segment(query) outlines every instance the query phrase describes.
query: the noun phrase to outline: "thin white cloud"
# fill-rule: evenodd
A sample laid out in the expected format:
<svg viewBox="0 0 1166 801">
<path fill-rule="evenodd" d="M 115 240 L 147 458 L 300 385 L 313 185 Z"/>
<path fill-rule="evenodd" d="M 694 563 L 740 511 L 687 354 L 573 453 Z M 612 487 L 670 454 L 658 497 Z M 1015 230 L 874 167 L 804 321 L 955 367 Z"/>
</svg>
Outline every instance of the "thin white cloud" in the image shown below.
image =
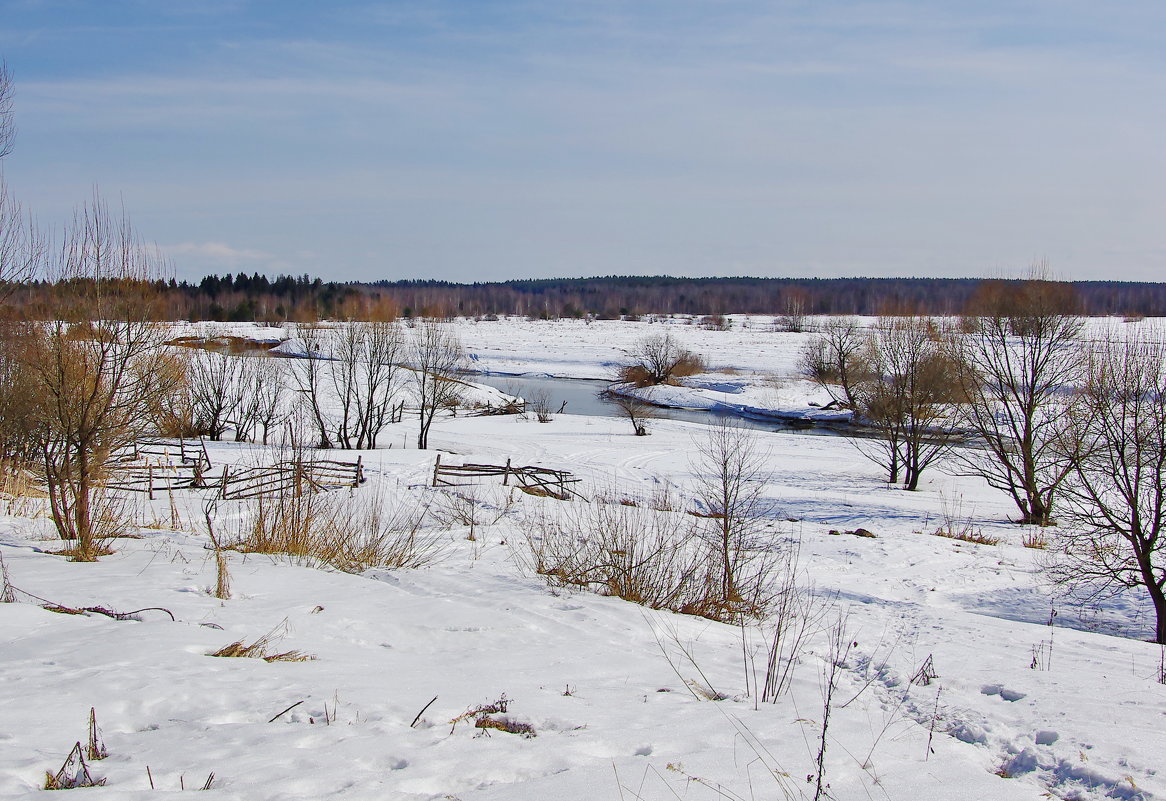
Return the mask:
<svg viewBox="0 0 1166 801">
<path fill-rule="evenodd" d="M 235 264 L 252 261 L 265 261 L 275 259 L 275 255 L 259 250 L 233 247 L 223 242 L 212 242 L 194 243 L 189 242 L 173 245 L 159 245 L 162 250 L 172 255 L 195 255 L 205 258 Z"/>
</svg>

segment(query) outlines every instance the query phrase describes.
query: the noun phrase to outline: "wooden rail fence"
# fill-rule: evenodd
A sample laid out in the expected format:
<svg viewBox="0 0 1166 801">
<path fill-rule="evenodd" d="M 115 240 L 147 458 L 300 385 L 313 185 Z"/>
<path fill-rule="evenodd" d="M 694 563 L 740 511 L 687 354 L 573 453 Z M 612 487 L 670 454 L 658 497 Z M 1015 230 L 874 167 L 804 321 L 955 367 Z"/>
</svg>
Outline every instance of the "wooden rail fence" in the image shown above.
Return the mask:
<svg viewBox="0 0 1166 801">
<path fill-rule="evenodd" d="M 296 495 L 344 487 L 358 487 L 366 481 L 361 456 L 354 462 L 342 462 L 329 460 L 295 461 L 280 462 L 270 466 L 243 468 L 224 466 L 222 477 L 218 483 L 219 498 L 228 499 L 243 499 L 284 492 L 290 492 Z"/>
<path fill-rule="evenodd" d="M 476 464 L 442 465 L 440 453 L 436 458 L 431 486 L 456 486 L 474 483 L 471 479 L 482 477 L 502 476 L 504 486 L 509 485 L 512 478 L 519 489 L 530 494 L 547 496 L 562 500 L 576 498 L 587 500 L 572 486 L 582 481 L 570 472 L 534 466 L 513 467 L 510 459 L 503 465 Z"/>
<path fill-rule="evenodd" d="M 211 464 L 204 442 L 160 440 L 141 440 L 119 452 L 116 460 L 108 465 L 104 486 L 113 489 L 147 493 L 152 501 L 156 492 L 165 492 L 180 489 L 213 489 L 222 499 L 241 499 L 279 492 L 291 492 L 299 494 L 343 487 L 359 487 L 366 479 L 361 456 L 354 462 L 327 460 L 288 460 L 267 466 L 247 467 L 224 465 L 221 475 L 209 476 Z"/>
</svg>

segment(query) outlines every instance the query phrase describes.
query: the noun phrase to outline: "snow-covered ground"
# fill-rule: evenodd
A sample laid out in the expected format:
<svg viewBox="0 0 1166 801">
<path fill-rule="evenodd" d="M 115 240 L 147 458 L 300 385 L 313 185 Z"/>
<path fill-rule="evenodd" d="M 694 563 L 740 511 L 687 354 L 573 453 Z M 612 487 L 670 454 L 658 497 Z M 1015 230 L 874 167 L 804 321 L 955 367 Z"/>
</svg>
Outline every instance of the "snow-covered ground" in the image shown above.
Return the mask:
<svg viewBox="0 0 1166 801">
<path fill-rule="evenodd" d="M 447 515 L 432 516 L 427 531 L 441 544 L 441 559 L 427 568 L 348 575 L 269 556 L 230 554 L 233 598 L 212 598 L 215 568 L 200 527 L 203 494 L 190 491 L 142 505 L 142 538 L 116 540 L 116 553 L 90 565 L 46 553 L 56 547 L 34 501 L 13 502 L 0 520 L 0 547 L 18 603 L 0 604 L 0 797 L 32 797 L 84 732 L 93 706 L 110 756 L 90 766 L 107 786 L 81 791 L 94 798 L 125 799 L 200 787 L 213 771 L 211 797 L 238 799 L 812 799 L 822 727 L 829 623 L 843 619 L 850 648 L 830 712 L 823 769 L 831 797 L 842 799 L 1166 798 L 1166 778 L 1159 773 L 1166 732 L 1166 685 L 1160 684 L 1162 649 L 1146 642 L 1152 619 L 1136 595 L 1093 610 L 1076 607 L 1045 584 L 1040 567 L 1049 554 L 1020 546 L 1027 529 L 1007 523 L 1012 503 L 977 480 L 932 470 L 917 493 L 889 488 L 846 438 L 756 433 L 773 476 L 765 488 L 767 532 L 775 548 L 800 548 L 801 585 L 814 590 L 823 625 L 804 646 L 790 692 L 764 705 L 755 698 L 772 620 L 744 629 L 547 585 L 529 570 L 525 543 L 541 513 L 565 504 L 504 489 L 496 478 L 459 492 L 478 501 L 475 535 Z M 417 422 L 407 420 L 382 439 L 396 447 L 362 454 L 370 479 L 356 492 L 449 508 L 446 493 L 428 487 L 436 450 L 445 463 L 511 461 L 573 471 L 588 498 L 690 501 L 703 426 L 656 420 L 650 437 L 633 437 L 626 421 L 559 414 L 550 424 L 508 417 L 444 418 L 434 424 L 430 452 L 400 448 Z M 463 341 L 490 369 L 597 377 L 648 324 L 518 323 L 461 323 Z M 801 335 L 700 331 L 684 343 L 718 366 L 790 376 Z M 209 657 L 209 652 L 236 640 L 252 641 L 277 629 L 279 650 L 297 649 L 317 657 L 303 663 Z M 505 694 L 511 718 L 534 727 L 531 738 L 450 721 Z M 37 598 L 73 607 L 166 608 L 123 620 L 48 612 Z M 1002 544 L 976 545 L 931 535 L 946 524 L 969 524 Z M 210 447 L 214 465 L 264 460 L 251 446 L 223 443 Z M 911 683 L 930 656 L 936 679 Z M 238 501 L 219 507 L 223 520 L 238 514 Z M 573 332 L 611 326 L 593 341 Z M 876 537 L 828 533 L 862 528 Z"/>
</svg>

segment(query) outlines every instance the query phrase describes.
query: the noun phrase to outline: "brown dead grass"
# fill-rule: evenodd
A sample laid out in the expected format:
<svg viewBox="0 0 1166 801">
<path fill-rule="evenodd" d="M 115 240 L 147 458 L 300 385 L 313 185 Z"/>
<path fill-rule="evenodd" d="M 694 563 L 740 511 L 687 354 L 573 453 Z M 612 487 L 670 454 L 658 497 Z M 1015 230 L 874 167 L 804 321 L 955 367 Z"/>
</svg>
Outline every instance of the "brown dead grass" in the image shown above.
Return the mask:
<svg viewBox="0 0 1166 801">
<path fill-rule="evenodd" d="M 315 656 L 296 650 L 272 653 L 274 644 L 287 634 L 286 621 L 278 626 L 249 645 L 242 640 L 233 642 L 209 654 L 209 656 L 231 658 L 257 658 L 267 662 L 300 662 L 316 660 Z"/>
</svg>

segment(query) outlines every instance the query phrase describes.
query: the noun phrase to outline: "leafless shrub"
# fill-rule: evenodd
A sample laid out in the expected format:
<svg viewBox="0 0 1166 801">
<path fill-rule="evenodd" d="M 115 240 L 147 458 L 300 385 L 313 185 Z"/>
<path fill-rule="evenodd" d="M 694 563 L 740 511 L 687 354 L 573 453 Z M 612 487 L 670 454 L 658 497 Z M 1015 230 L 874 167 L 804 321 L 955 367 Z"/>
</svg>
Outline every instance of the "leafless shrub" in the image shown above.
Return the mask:
<svg viewBox="0 0 1166 801">
<path fill-rule="evenodd" d="M 621 394 L 609 393 L 608 397 L 616 408 L 617 416 L 627 419 L 630 423 L 636 436 L 645 436 L 649 434 L 648 421 L 658 418 L 655 407 L 635 396 Z"/>
<path fill-rule="evenodd" d="M 710 314 L 699 319 L 699 326 L 706 330 L 723 331 L 727 331 L 731 329 L 731 320 L 723 314 Z"/>
<path fill-rule="evenodd" d="M 702 535 L 708 551 L 708 562 L 718 587 L 716 595 L 723 608 L 714 616 L 718 619 L 735 621 L 766 616 L 772 592 L 771 579 L 784 555 L 763 539 L 765 525 L 763 492 L 771 474 L 767 465 L 767 453 L 758 447 L 755 432 L 725 418 L 719 424 L 709 427 L 707 436 L 694 442 L 698 456 L 694 461 L 698 497 L 702 504 Z"/>
<path fill-rule="evenodd" d="M 526 410 L 533 413 L 539 423 L 549 423 L 554 419 L 554 415 L 551 404 L 550 394 L 545 390 L 535 390 L 526 400 Z"/>
<path fill-rule="evenodd" d="M 858 404 L 857 387 L 870 378 L 870 368 L 863 356 L 865 335 L 854 318 L 846 317 L 827 320 L 821 325 L 819 334 L 805 344 L 800 354 L 799 365 L 801 373 L 827 391 L 835 405 L 848 409 L 856 409 Z"/>
<path fill-rule="evenodd" d="M 476 531 L 479 526 L 495 524 L 512 511 L 517 501 L 512 488 L 507 490 L 505 497 L 500 503 L 488 503 L 478 496 L 479 488 L 472 486 L 466 486 L 455 490 L 447 490 L 437 493 L 429 511 L 436 521 L 447 528 L 461 526 L 469 528 L 467 539 L 473 541 L 477 539 Z"/>
<path fill-rule="evenodd" d="M 674 382 L 678 378 L 696 374 L 705 371 L 705 364 L 701 357 L 681 346 L 672 336 L 669 331 L 662 334 L 653 334 L 643 337 L 634 344 L 629 354 L 631 363 L 620 370 L 619 377 L 622 382 L 643 386 Z"/>
<path fill-rule="evenodd" d="M 160 268 L 160 255 L 142 244 L 127 219 L 112 216 L 99 196 L 77 211 L 52 267 L 59 291 L 53 299 L 50 321 L 27 328 L 16 354 L 27 381 L 28 423 L 49 494 L 54 522 L 62 539 L 76 540 L 72 558 L 87 562 L 97 557 L 91 495 L 109 456 L 147 430 L 152 399 L 173 391 L 167 373 L 156 374 L 153 368 L 166 331 L 157 323 L 158 295 L 153 282 Z"/>
<path fill-rule="evenodd" d="M 536 521 L 527 538 L 533 568 L 553 586 L 576 586 L 606 595 L 611 595 L 656 609 L 664 608 L 698 614 L 710 606 L 709 587 L 696 524 L 675 513 L 660 513 L 641 507 L 597 503 L 586 505 L 572 505 L 555 516 L 544 516 Z"/>
<path fill-rule="evenodd" d="M 828 601 L 817 597 L 812 588 L 799 585 L 798 564 L 799 547 L 795 544 L 785 551 L 777 573 L 777 584 L 771 605 L 770 623 L 772 627 L 767 654 L 765 677 L 760 701 L 776 703 L 777 699 L 789 690 L 794 671 L 809 639 L 821 630 L 832 606 Z"/>
</svg>

